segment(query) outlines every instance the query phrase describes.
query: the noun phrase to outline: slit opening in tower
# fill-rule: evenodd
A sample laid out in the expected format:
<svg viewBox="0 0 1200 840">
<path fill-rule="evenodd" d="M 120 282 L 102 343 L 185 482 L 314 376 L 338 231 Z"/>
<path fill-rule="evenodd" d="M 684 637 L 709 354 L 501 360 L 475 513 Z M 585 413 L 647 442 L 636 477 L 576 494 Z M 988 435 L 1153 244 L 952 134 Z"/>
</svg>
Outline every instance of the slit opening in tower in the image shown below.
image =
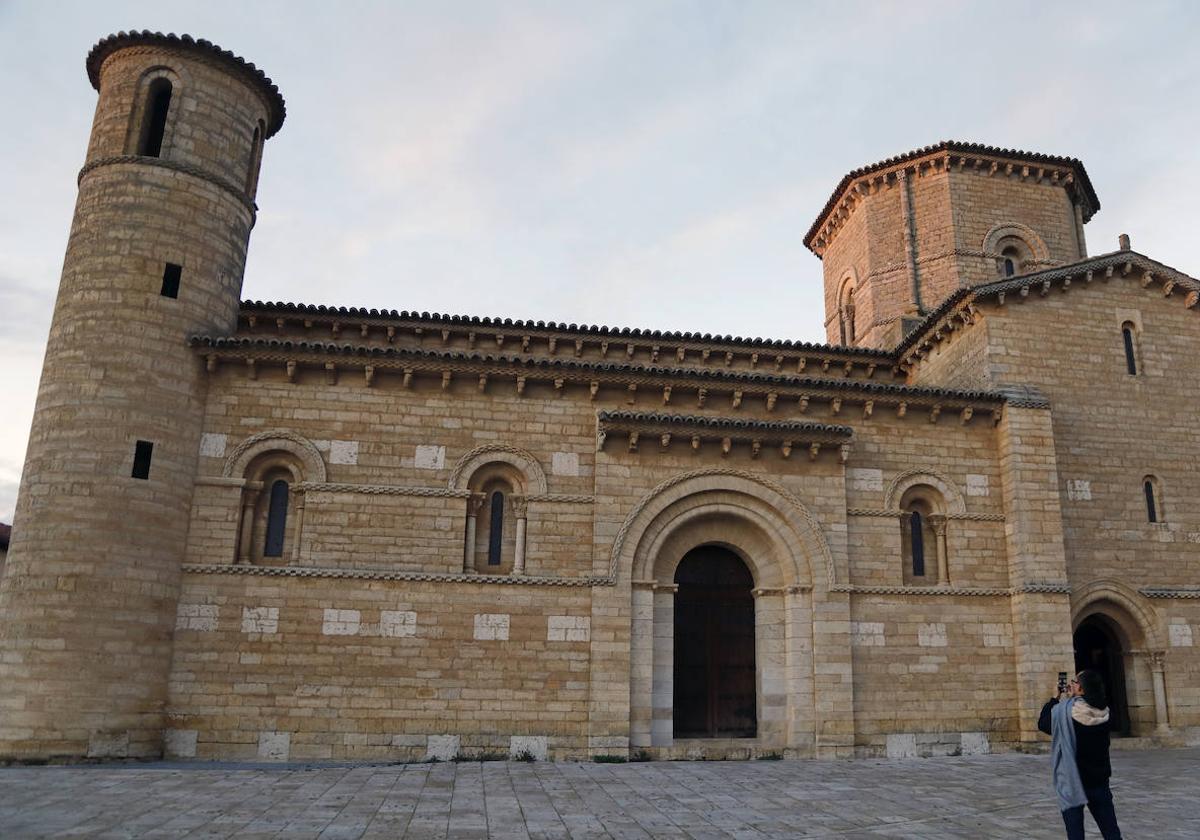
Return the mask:
<svg viewBox="0 0 1200 840">
<path fill-rule="evenodd" d="M 166 124 L 172 95 L 172 85 L 168 79 L 160 78 L 154 80 L 149 86 L 142 133 L 138 154 L 149 157 L 161 157 Z"/>
</svg>

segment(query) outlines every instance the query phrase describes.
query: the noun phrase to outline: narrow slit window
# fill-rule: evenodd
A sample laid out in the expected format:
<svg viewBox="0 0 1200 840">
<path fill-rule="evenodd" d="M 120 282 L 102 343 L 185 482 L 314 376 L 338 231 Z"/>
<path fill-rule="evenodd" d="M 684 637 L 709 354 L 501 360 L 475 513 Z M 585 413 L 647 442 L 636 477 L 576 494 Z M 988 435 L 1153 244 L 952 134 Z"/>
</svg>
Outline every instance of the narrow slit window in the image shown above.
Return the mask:
<svg viewBox="0 0 1200 840">
<path fill-rule="evenodd" d="M 161 296 L 171 298 L 178 298 L 182 270 L 180 265 L 170 263 L 166 263 L 162 278 L 162 284 L 160 292 Z"/>
<path fill-rule="evenodd" d="M 912 573 L 914 577 L 923 577 L 925 573 L 923 520 L 920 511 L 912 511 L 911 516 L 911 541 Z"/>
<path fill-rule="evenodd" d="M 131 476 L 135 479 L 140 479 L 145 480 L 149 478 L 153 446 L 152 442 L 137 440 L 135 446 L 135 450 Z"/>
<path fill-rule="evenodd" d="M 1016 269 L 1015 261 L 1010 257 L 1006 257 L 1004 260 L 1004 275 L 1007 277 L 1011 277 L 1015 275 Z"/>
<path fill-rule="evenodd" d="M 1127 370 L 1128 375 L 1137 375 L 1138 369 L 1134 337 L 1134 330 L 1132 325 L 1128 323 L 1122 326 L 1122 330 Z"/>
<path fill-rule="evenodd" d="M 151 83 L 148 90 L 139 155 L 151 157 L 160 157 L 163 143 L 166 125 L 172 94 L 172 85 L 166 78 L 160 78 Z"/>
<path fill-rule="evenodd" d="M 504 497 L 500 491 L 496 491 L 491 494 L 490 508 L 488 554 L 488 565 L 493 566 L 500 565 L 503 535 Z"/>
<path fill-rule="evenodd" d="M 1154 483 L 1149 479 L 1145 479 L 1143 485 L 1148 522 L 1156 524 L 1159 520 L 1159 514 Z"/>
<path fill-rule="evenodd" d="M 289 498 L 289 487 L 287 482 L 281 479 L 273 482 L 270 490 L 265 544 L 263 554 L 267 557 L 280 557 L 283 553 L 283 549 Z"/>
</svg>

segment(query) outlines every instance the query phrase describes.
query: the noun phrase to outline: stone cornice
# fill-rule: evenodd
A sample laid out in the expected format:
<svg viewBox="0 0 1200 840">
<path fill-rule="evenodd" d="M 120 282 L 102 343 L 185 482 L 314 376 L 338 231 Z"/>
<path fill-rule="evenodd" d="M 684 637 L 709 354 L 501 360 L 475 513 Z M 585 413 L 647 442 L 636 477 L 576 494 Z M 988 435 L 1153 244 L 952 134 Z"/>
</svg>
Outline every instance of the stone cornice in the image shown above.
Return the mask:
<svg viewBox="0 0 1200 840">
<path fill-rule="evenodd" d="M 994 147 L 981 144 L 947 140 L 853 170 L 842 178 L 805 236 L 803 243 L 819 257 L 863 197 L 895 185 L 898 178 L 922 175 L 925 171 L 942 172 L 952 169 L 988 175 L 1002 174 L 1041 181 L 1066 188 L 1081 205 L 1085 222 L 1099 209 L 1100 204 L 1082 162 L 1077 159 Z"/>
<path fill-rule="evenodd" d="M 911 408 L 928 409 L 932 423 L 944 412 L 956 412 L 965 423 L 980 409 L 997 415 L 1007 398 L 1002 393 L 919 387 L 854 379 L 825 379 L 722 369 L 673 368 L 569 359 L 541 359 L 505 355 L 263 339 L 192 336 L 189 344 L 205 359 L 210 372 L 232 362 L 243 368 L 253 378 L 261 365 L 285 366 L 291 379 L 300 368 L 322 370 L 331 385 L 347 369 L 361 373 L 365 385 L 372 386 L 381 371 L 399 377 L 407 388 L 415 375 L 440 377 L 444 390 L 457 378 L 466 377 L 482 392 L 494 387 L 514 387 L 522 395 L 528 382 L 550 383 L 558 391 L 569 385 L 588 387 L 594 399 L 601 385 L 625 387 L 631 405 L 641 389 L 652 391 L 664 406 L 690 398 L 698 408 L 705 408 L 711 396 L 724 395 L 735 410 L 747 399 L 763 400 L 769 412 L 787 400 L 786 411 L 805 413 L 812 401 L 826 401 L 835 417 L 846 403 L 860 405 L 864 419 L 869 418 L 877 407 L 893 406 L 901 417 Z"/>
<path fill-rule="evenodd" d="M 618 410 L 598 412 L 598 448 L 602 448 L 607 437 L 614 433 L 625 433 L 628 451 L 636 451 L 642 438 L 656 442 L 663 449 L 668 448 L 673 440 L 689 443 L 693 449 L 699 449 L 702 442 L 720 442 L 724 454 L 728 454 L 733 444 L 750 444 L 752 457 L 758 457 L 763 444 L 779 446 L 783 458 L 790 458 L 794 447 L 807 448 L 811 460 L 815 459 L 824 444 L 831 444 L 845 461 L 854 430 L 845 426 L 804 422 L 777 422 L 706 416 L 682 415 Z"/>
<path fill-rule="evenodd" d="M 141 48 L 152 48 L 174 50 L 188 53 L 195 59 L 219 66 L 241 77 L 262 96 L 268 108 L 269 116 L 266 137 L 270 137 L 279 130 L 286 116 L 286 105 L 278 88 L 266 74 L 252 63 L 204 39 L 195 39 L 188 35 L 167 34 L 142 30 L 111 34 L 97 42 L 88 53 L 85 63 L 90 83 L 98 92 L 102 65 L 107 58 L 118 51 Z"/>
<path fill-rule="evenodd" d="M 979 305 L 985 302 L 1001 306 L 1048 297 L 1053 290 L 1062 293 L 1121 278 L 1136 279 L 1143 288 L 1156 286 L 1166 299 L 1175 295 L 1187 308 L 1200 311 L 1200 281 L 1131 249 L 1101 255 L 1073 263 L 957 291 L 932 312 L 898 344 L 895 351 L 900 368 L 908 369 L 941 342 L 949 339 L 957 330 L 970 326 L 979 316 Z"/>
<path fill-rule="evenodd" d="M 257 206 L 253 199 L 247 194 L 243 188 L 226 179 L 195 166 L 178 162 L 163 158 L 134 155 L 122 155 L 99 158 L 89 161 L 82 167 L 77 176 L 77 185 L 92 171 L 107 166 L 121 164 L 136 164 L 161 168 L 189 175 L 198 178 L 221 188 L 246 207 L 250 213 L 252 226 L 256 218 Z"/>
<path fill-rule="evenodd" d="M 192 564 L 182 565 L 183 573 L 221 575 L 397 581 L 476 584 L 489 585 L 577 587 L 613 586 L 616 579 L 607 576 L 567 577 L 524 575 L 507 576 L 475 574 L 317 567 L 204 564 Z"/>
</svg>

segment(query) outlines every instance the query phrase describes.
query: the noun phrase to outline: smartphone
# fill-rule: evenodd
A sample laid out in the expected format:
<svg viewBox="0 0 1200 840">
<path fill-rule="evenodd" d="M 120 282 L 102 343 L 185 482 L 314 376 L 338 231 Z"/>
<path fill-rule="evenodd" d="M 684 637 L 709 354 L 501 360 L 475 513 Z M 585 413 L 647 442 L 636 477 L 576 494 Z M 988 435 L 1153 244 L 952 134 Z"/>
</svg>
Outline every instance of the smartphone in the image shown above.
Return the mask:
<svg viewBox="0 0 1200 840">
<path fill-rule="evenodd" d="M 1067 672 L 1058 672 L 1058 694 L 1063 694 L 1067 688 Z"/>
</svg>

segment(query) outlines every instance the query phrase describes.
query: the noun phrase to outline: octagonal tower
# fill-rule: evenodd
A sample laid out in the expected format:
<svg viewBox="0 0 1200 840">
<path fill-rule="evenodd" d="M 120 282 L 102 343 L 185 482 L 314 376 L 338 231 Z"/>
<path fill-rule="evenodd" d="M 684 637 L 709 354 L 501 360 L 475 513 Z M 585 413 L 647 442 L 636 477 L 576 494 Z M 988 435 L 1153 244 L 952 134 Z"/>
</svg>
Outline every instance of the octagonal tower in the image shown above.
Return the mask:
<svg viewBox="0 0 1200 840">
<path fill-rule="evenodd" d="M 256 67 L 204 40 L 143 32 L 116 34 L 97 43 L 86 60 L 87 73 L 99 96 L 54 312 L 17 505 L 12 544 L 0 591 L 0 758 L 72 756 L 159 756 L 171 645 L 205 399 L 205 376 L 186 340 L 191 333 L 232 333 L 236 322 L 263 142 L 281 127 L 286 108 L 277 88 Z"/>
<path fill-rule="evenodd" d="M 823 262 L 827 338 L 830 343 L 882 348 L 894 346 L 913 324 L 957 289 L 1076 260 L 1086 256 L 1083 226 L 1099 208 L 1099 202 L 1080 160 L 953 141 L 947 141 L 854 170 L 843 177 L 803 241 Z"/>
</svg>

